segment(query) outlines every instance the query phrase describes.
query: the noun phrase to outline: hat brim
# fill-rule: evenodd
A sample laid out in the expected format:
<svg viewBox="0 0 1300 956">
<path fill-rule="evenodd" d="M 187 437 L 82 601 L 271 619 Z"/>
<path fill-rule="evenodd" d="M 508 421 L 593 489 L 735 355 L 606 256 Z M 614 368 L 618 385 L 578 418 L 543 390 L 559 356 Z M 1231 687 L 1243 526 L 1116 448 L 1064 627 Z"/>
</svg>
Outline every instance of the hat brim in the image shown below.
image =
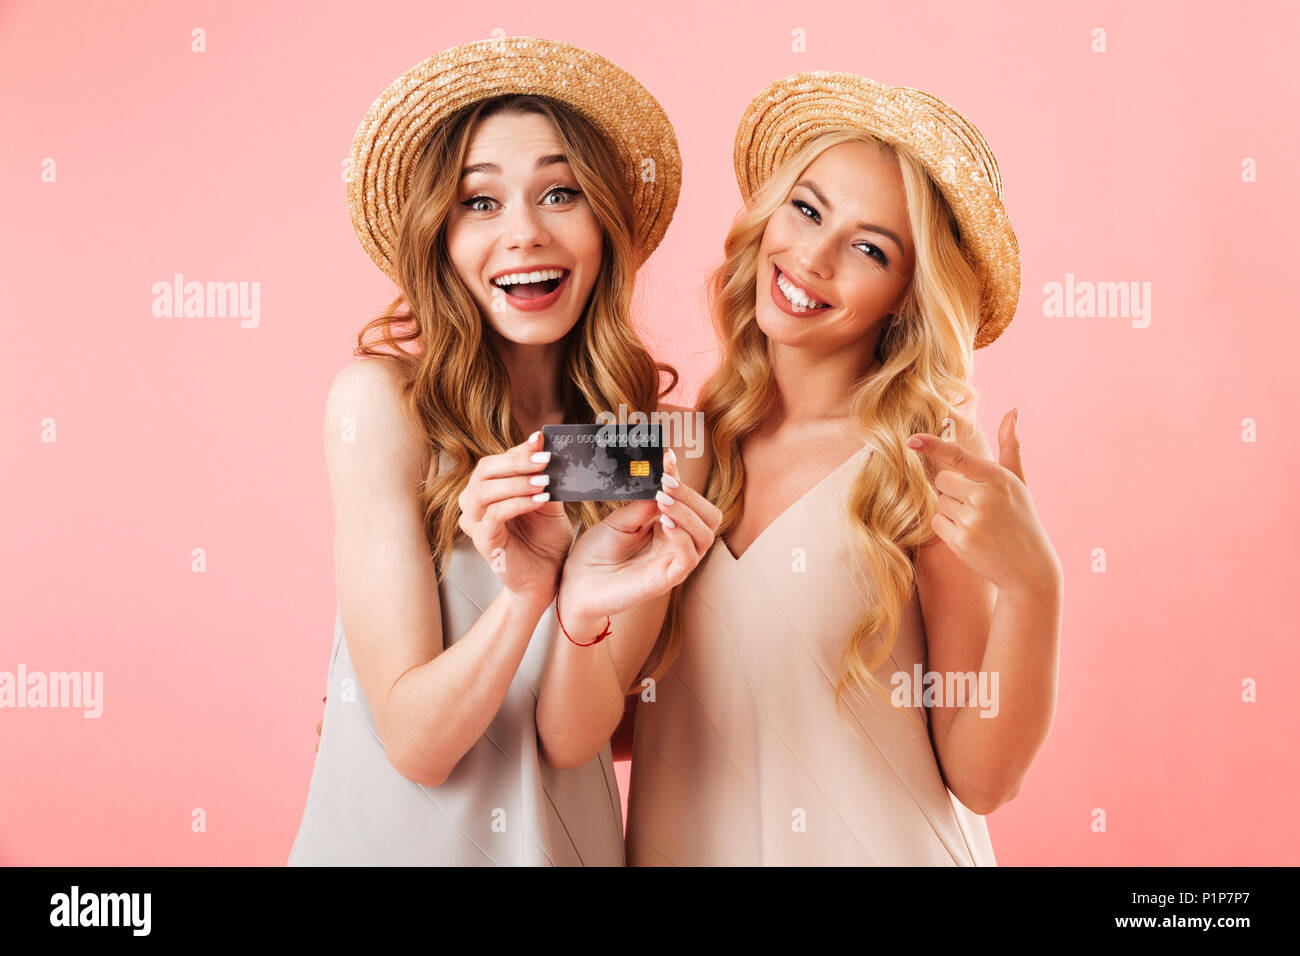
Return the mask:
<svg viewBox="0 0 1300 956">
<path fill-rule="evenodd" d="M 396 281 L 395 256 L 400 218 L 419 157 L 436 125 L 467 105 L 499 95 L 533 94 L 560 101 L 576 110 L 603 134 L 616 153 L 632 198 L 637 268 L 659 244 L 674 213 L 680 191 L 681 161 L 674 130 L 662 106 L 634 76 L 598 54 L 561 42 L 531 37 L 509 37 L 472 42 L 437 53 L 401 75 L 374 101 L 356 132 L 348 167 L 347 195 L 352 224 L 364 250 L 385 274 Z"/>
<path fill-rule="evenodd" d="M 980 132 L 950 105 L 926 92 L 906 87 L 890 87 L 851 73 L 813 71 L 792 75 L 770 84 L 751 101 L 741 118 L 734 142 L 734 164 L 738 184 L 746 203 L 787 159 L 794 157 L 817 136 L 835 128 L 864 130 L 888 143 L 908 149 L 923 163 L 945 196 L 957 220 L 963 246 L 973 260 L 981 281 L 981 316 L 973 347 L 981 348 L 995 340 L 1013 319 L 1020 295 L 1020 260 L 1017 240 L 1002 202 L 1000 173 L 992 153 Z"/>
</svg>

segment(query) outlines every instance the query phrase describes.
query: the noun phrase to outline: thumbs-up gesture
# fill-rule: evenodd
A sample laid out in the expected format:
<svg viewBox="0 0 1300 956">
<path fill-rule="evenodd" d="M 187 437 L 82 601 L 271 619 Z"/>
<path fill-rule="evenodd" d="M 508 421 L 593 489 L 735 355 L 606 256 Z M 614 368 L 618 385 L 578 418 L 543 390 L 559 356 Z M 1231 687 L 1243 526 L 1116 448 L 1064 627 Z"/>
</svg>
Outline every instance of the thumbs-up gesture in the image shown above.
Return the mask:
<svg viewBox="0 0 1300 956">
<path fill-rule="evenodd" d="M 926 433 L 913 434 L 906 444 L 929 458 L 937 469 L 932 482 L 939 495 L 937 512 L 930 525 L 935 532 L 969 567 L 1004 591 L 1030 596 L 1049 592 L 1060 584 L 1060 562 L 1040 521 L 1024 479 L 1019 436 L 1016 432 L 1017 408 L 1005 414 L 998 433 L 999 458 L 996 462 L 976 449 L 988 447 L 973 419 L 954 410 L 959 435 L 966 440 L 948 441 Z"/>
</svg>

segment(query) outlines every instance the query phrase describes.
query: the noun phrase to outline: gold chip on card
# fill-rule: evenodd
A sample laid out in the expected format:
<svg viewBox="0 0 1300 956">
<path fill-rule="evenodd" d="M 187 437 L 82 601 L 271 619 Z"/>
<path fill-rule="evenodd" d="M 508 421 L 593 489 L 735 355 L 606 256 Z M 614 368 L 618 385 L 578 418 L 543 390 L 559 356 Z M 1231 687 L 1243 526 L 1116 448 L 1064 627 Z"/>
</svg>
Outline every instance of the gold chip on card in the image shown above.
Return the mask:
<svg viewBox="0 0 1300 956">
<path fill-rule="evenodd" d="M 647 460 L 632 460 L 630 463 L 630 477 L 648 477 L 650 474 L 650 462 Z"/>
</svg>

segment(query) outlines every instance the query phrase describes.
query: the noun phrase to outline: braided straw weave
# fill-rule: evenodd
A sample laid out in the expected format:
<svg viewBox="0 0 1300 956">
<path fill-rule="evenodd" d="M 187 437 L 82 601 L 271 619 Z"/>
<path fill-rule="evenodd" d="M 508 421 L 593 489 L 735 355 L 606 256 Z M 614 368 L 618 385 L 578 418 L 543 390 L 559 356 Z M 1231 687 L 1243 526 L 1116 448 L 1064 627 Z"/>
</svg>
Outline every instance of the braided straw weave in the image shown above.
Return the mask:
<svg viewBox="0 0 1300 956">
<path fill-rule="evenodd" d="M 918 157 L 943 192 L 957 219 L 963 248 L 973 260 L 982 285 L 981 319 L 973 345 L 978 349 L 993 342 L 1013 319 L 1020 297 L 1019 245 L 1001 200 L 1002 186 L 997 163 L 983 135 L 953 107 L 930 94 L 912 88 L 887 86 L 851 73 L 814 71 L 796 74 L 774 82 L 756 96 L 744 112 L 735 137 L 734 162 L 738 183 L 746 203 L 784 161 L 795 156 L 818 135 L 833 129 L 864 130 L 893 145 L 905 147 Z"/>
<path fill-rule="evenodd" d="M 596 54 L 565 43 L 532 37 L 510 37 L 478 41 L 451 48 L 424 60 L 396 79 L 372 104 L 355 134 L 348 170 L 347 197 L 353 227 L 365 251 L 386 275 L 397 281 L 394 262 L 400 219 L 417 161 L 433 129 L 459 109 L 482 99 L 507 94 L 533 94 L 557 100 L 575 109 L 601 131 L 619 159 L 633 201 L 636 266 L 640 266 L 660 242 L 674 213 L 680 191 L 681 161 L 675 133 L 662 106 L 630 73 Z M 642 176 L 646 158 L 653 160 L 653 176 Z"/>
</svg>

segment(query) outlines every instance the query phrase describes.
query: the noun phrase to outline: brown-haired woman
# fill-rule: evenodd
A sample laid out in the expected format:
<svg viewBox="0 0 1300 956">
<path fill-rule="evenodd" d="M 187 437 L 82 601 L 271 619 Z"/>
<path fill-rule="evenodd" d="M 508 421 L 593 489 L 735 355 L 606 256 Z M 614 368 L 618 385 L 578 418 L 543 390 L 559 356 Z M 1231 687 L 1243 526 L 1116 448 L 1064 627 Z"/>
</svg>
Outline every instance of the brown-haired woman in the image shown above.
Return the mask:
<svg viewBox="0 0 1300 956">
<path fill-rule="evenodd" d="M 368 253 L 400 286 L 402 295 L 358 336 L 362 358 L 339 372 L 326 402 L 325 447 L 334 503 L 338 609 L 321 743 L 290 864 L 622 865 L 621 813 L 608 741 L 588 754 L 574 748 L 567 722 L 571 708 L 552 691 L 547 667 L 568 673 L 570 652 L 583 654 L 578 667 L 642 659 L 658 633 L 670 591 L 707 552 L 720 513 L 700 497 L 706 463 L 665 458 L 665 484 L 676 483 L 672 503 L 549 502 L 540 427 L 548 423 L 592 423 L 603 410 L 659 410 L 661 370 L 633 333 L 628 308 L 637 269 L 661 237 L 676 201 L 679 164 L 671 128 L 657 103 L 631 76 L 589 52 L 547 40 L 511 38 L 454 47 L 408 71 L 372 106 L 354 147 L 350 194 L 354 220 Z M 607 640 L 586 648 L 596 636 L 595 615 L 613 631 Z M 568 640 L 556 645 L 557 594 Z"/>
</svg>

